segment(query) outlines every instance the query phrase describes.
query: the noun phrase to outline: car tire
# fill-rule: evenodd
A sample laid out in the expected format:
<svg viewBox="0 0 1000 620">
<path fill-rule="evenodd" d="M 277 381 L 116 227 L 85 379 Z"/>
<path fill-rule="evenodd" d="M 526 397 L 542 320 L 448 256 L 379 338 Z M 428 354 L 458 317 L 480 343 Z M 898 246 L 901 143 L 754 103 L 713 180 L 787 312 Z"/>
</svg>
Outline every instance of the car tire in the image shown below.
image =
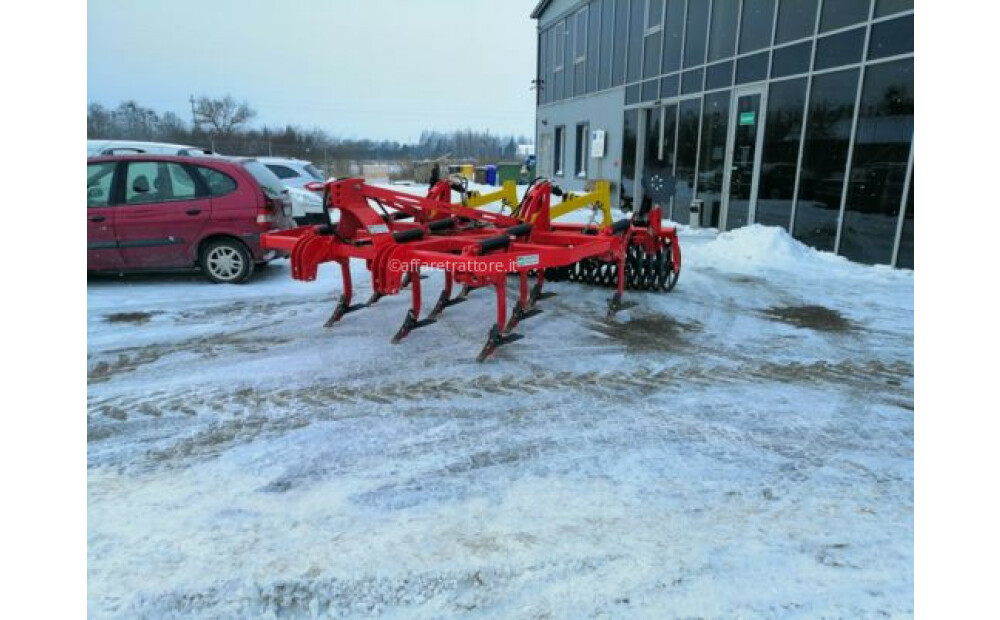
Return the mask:
<svg viewBox="0 0 1000 620">
<path fill-rule="evenodd" d="M 205 244 L 200 253 L 199 264 L 204 275 L 211 281 L 215 283 L 241 284 L 247 281 L 252 274 L 255 266 L 253 258 L 245 245 L 239 241 L 232 239 L 218 239 Z"/>
</svg>

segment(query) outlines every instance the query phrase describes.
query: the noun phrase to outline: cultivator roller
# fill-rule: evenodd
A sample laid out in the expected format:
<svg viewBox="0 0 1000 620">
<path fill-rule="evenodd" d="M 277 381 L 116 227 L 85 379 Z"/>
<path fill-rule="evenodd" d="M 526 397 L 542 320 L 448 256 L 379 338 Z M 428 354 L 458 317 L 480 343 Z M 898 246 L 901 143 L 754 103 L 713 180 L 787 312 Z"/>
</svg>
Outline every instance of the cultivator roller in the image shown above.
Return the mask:
<svg viewBox="0 0 1000 620">
<path fill-rule="evenodd" d="M 605 319 L 611 321 L 617 312 L 634 304 L 623 301 L 630 246 L 654 246 L 663 237 L 657 210 L 643 226 L 626 218 L 607 226 L 552 224 L 550 215 L 547 182 L 533 185 L 531 197 L 518 206 L 527 208 L 531 221 L 426 197 L 366 185 L 362 179 L 342 179 L 324 184 L 324 205 L 339 213 L 339 220 L 322 226 L 306 226 L 262 235 L 261 242 L 264 248 L 285 251 L 291 258 L 293 278 L 306 281 L 315 280 L 321 263 L 336 262 L 340 267 L 344 287 L 327 325 L 332 327 L 346 315 L 375 304 L 382 296 L 399 294 L 408 280 L 412 303 L 391 342 L 401 343 L 412 331 L 434 324 L 447 307 L 464 301 L 470 290 L 492 286 L 496 297 L 496 317 L 477 360 L 483 361 L 500 347 L 523 337 L 513 331 L 521 322 L 542 312 L 537 303 L 549 295 L 543 289 L 548 271 L 564 269 L 588 260 L 616 266 L 618 275 Z M 366 304 L 354 304 L 350 259 L 363 259 L 371 275 L 373 294 Z M 444 270 L 445 285 L 431 312 L 422 315 L 423 295 L 420 273 L 425 269 Z M 518 277 L 518 296 L 509 313 L 507 306 L 507 277 Z M 463 286 L 463 292 L 453 297 L 454 286 Z"/>
</svg>

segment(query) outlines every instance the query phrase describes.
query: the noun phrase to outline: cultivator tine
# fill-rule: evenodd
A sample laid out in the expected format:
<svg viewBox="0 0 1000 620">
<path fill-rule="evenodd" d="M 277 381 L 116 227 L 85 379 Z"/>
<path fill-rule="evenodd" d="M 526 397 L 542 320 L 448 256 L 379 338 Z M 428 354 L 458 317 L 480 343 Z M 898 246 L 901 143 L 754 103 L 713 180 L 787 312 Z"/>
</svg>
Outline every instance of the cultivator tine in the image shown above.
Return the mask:
<svg viewBox="0 0 1000 620">
<path fill-rule="evenodd" d="M 466 301 L 466 298 L 460 295 L 451 299 L 452 283 L 453 278 L 450 272 L 445 272 L 445 288 L 441 293 L 436 304 L 428 316 L 429 319 L 436 319 L 443 311 L 447 307 Z"/>
<path fill-rule="evenodd" d="M 519 273 L 519 298 L 503 331 L 504 335 L 512 332 L 517 325 L 523 320 L 537 315 L 542 313 L 542 309 L 533 307 L 534 303 L 533 298 L 529 295 L 528 288 L 527 273 L 523 271 Z"/>
<path fill-rule="evenodd" d="M 451 306 L 467 301 L 465 297 L 458 296 L 454 298 L 450 298 L 450 294 L 446 291 L 442 291 L 435 306 L 428 315 L 428 319 L 435 319 L 442 314 L 444 309 Z"/>
<path fill-rule="evenodd" d="M 494 324 L 490 330 L 488 336 L 487 341 L 483 348 L 477 357 L 477 362 L 483 362 L 497 350 L 501 346 L 522 339 L 524 336 L 520 334 L 501 334 L 498 324 Z"/>
<path fill-rule="evenodd" d="M 340 297 L 333 313 L 323 326 L 326 328 L 330 328 L 346 314 L 358 310 L 367 306 L 367 304 L 357 304 L 351 305 L 352 295 L 352 280 L 348 260 L 339 261 L 341 268 L 344 287 L 344 292 Z"/>
<path fill-rule="evenodd" d="M 531 317 L 539 315 L 544 311 L 540 308 L 530 307 L 526 310 L 519 302 L 515 307 L 511 314 L 511 316 L 503 332 L 506 335 L 511 333 L 521 321 Z"/>
<path fill-rule="evenodd" d="M 608 311 L 606 317 L 606 322 L 612 322 L 617 312 L 629 309 L 638 305 L 636 302 L 627 301 L 623 301 L 620 293 L 616 292 L 614 296 L 610 299 L 608 305 Z"/>
<path fill-rule="evenodd" d="M 351 298 L 346 294 L 340 296 L 338 303 L 333 313 L 323 326 L 326 328 L 331 328 L 346 314 L 367 307 L 368 304 L 360 304 L 362 303 L 351 305 L 350 302 Z"/>
<path fill-rule="evenodd" d="M 403 276 L 400 288 L 407 288 L 411 283 L 412 279 L 410 273 L 411 272 L 406 271 Z M 420 275 L 421 280 L 427 279 L 430 276 L 424 275 Z"/>
<path fill-rule="evenodd" d="M 412 330 L 432 324 L 437 322 L 433 318 L 418 319 L 414 311 L 409 309 L 403 324 L 391 340 L 391 344 L 397 344 L 403 340 Z"/>
<path fill-rule="evenodd" d="M 373 291 L 372 295 L 368 298 L 367 305 L 373 305 L 383 297 L 383 294 L 376 291 Z"/>
<path fill-rule="evenodd" d="M 480 287 L 475 287 L 468 285 L 463 285 L 458 297 L 464 299 L 468 297 L 471 292 L 475 290 Z"/>
<path fill-rule="evenodd" d="M 537 301 L 557 296 L 557 293 L 550 291 L 542 291 L 543 282 L 540 278 L 533 286 L 529 298 L 529 307 L 533 307 Z"/>
<path fill-rule="evenodd" d="M 432 318 L 418 319 L 421 305 L 421 287 L 420 282 L 423 278 L 418 272 L 417 277 L 411 279 L 412 287 L 412 305 L 407 314 L 402 325 L 392 339 L 392 344 L 397 344 L 403 340 L 412 330 L 432 324 L 437 321 Z"/>
</svg>

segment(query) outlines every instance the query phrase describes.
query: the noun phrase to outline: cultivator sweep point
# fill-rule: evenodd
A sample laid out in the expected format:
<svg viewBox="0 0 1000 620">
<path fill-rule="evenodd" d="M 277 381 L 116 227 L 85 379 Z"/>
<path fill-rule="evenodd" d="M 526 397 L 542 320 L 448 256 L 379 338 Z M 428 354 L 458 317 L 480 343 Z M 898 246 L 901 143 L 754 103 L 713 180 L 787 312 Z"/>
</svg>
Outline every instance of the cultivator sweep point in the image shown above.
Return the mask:
<svg viewBox="0 0 1000 620">
<path fill-rule="evenodd" d="M 466 301 L 473 290 L 492 286 L 496 297 L 496 319 L 476 360 L 483 361 L 501 347 L 524 337 L 513 331 L 524 321 L 543 312 L 535 304 L 553 294 L 542 290 L 549 273 L 576 270 L 578 265 L 614 266 L 616 292 L 609 302 L 606 320 L 612 320 L 616 313 L 636 304 L 621 299 L 630 277 L 639 277 L 643 271 L 628 268 L 638 251 L 654 254 L 672 251 L 672 264 L 679 268 L 679 252 L 674 229 L 661 229 L 659 209 L 654 209 L 641 225 L 627 218 L 608 225 L 552 224 L 550 202 L 553 187 L 546 181 L 534 183 L 516 209 L 517 216 L 493 213 L 450 202 L 451 183 L 442 181 L 432 187 L 427 198 L 365 184 L 362 179 L 341 179 L 324 185 L 324 206 L 339 213 L 339 221 L 322 226 L 307 226 L 261 235 L 262 247 L 287 252 L 291 259 L 293 279 L 314 281 L 321 263 L 338 262 L 344 287 L 326 327 L 332 327 L 346 315 L 370 306 L 384 296 L 397 294 L 408 285 L 412 303 L 391 342 L 397 345 L 414 330 L 434 324 L 448 307 Z M 373 292 L 366 304 L 352 304 L 353 286 L 349 260 L 364 259 L 371 276 Z M 422 318 L 422 269 L 444 270 L 445 285 L 432 310 Z M 512 310 L 507 314 L 507 277 L 518 277 L 518 296 Z M 451 296 L 454 286 L 461 285 L 459 295 Z"/>
</svg>

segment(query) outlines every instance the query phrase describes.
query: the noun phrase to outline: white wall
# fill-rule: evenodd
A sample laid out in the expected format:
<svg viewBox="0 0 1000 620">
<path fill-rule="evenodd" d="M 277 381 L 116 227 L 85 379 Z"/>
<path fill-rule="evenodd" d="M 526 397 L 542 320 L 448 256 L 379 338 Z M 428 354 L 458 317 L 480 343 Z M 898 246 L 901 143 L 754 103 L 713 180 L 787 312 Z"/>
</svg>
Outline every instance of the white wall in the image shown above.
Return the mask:
<svg viewBox="0 0 1000 620">
<path fill-rule="evenodd" d="M 553 179 L 559 186 L 568 190 L 583 191 L 587 180 L 607 180 L 612 182 L 612 202 L 614 207 L 618 207 L 618 194 L 620 181 L 624 106 L 624 88 L 583 96 L 538 108 L 536 119 L 537 170 L 539 175 Z M 575 177 L 574 157 L 576 150 L 576 125 L 583 122 L 588 123 L 590 130 L 603 129 L 606 133 L 605 154 L 603 158 L 589 157 L 589 138 L 585 148 L 588 153 L 587 172 L 586 178 Z M 554 133 L 557 126 L 565 126 L 565 139 L 563 176 L 554 176 L 553 165 L 553 147 Z"/>
</svg>

